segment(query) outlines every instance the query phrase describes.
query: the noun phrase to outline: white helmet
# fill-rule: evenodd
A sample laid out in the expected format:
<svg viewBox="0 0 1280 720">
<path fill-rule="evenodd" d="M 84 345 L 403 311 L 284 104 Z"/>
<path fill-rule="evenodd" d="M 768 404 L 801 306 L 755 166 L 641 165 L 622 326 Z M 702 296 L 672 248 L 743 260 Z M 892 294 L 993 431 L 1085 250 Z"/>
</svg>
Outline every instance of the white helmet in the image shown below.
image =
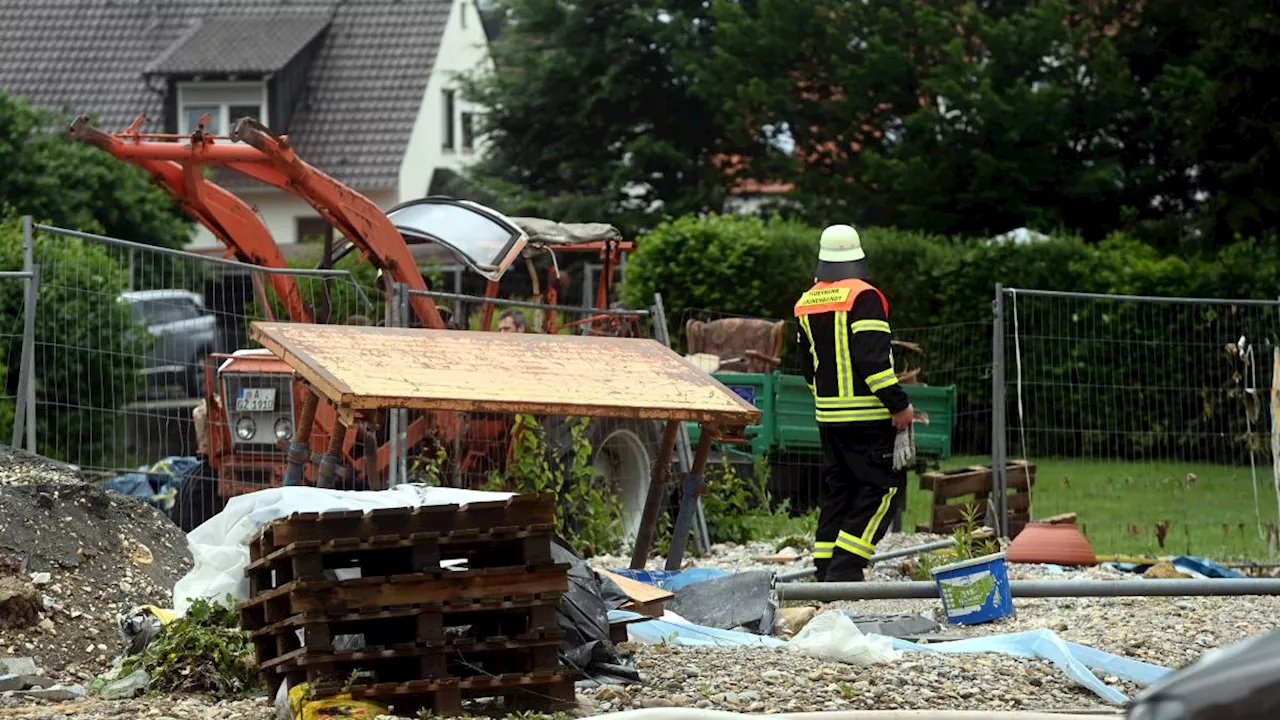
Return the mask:
<svg viewBox="0 0 1280 720">
<path fill-rule="evenodd" d="M 861 247 L 859 233 L 850 225 L 839 224 L 827 227 L 821 235 L 819 257 L 820 262 L 840 263 L 857 261 L 865 259 L 865 253 Z"/>
</svg>

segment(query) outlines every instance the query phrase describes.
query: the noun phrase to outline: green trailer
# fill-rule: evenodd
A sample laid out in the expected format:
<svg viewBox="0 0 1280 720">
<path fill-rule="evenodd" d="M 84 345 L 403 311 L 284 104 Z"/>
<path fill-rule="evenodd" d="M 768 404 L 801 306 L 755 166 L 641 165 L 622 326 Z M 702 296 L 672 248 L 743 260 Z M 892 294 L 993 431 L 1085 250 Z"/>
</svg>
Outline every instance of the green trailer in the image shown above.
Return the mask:
<svg viewBox="0 0 1280 720">
<path fill-rule="evenodd" d="M 818 468 L 821 456 L 818 428 L 814 418 L 814 400 L 802 376 L 775 371 L 764 373 L 716 372 L 711 375 L 762 411 L 760 424 L 747 428 L 747 446 L 723 446 L 717 450 L 734 465 L 754 465 L 758 458 L 766 458 L 771 468 L 771 489 L 776 499 L 790 499 L 793 510 L 806 510 L 816 501 Z M 954 385 L 938 386 L 903 384 L 919 417 L 915 430 L 917 453 L 917 473 L 936 466 L 951 456 L 953 431 L 956 420 L 956 389 Z M 699 427 L 689 424 L 690 442 L 696 446 L 699 435 Z"/>
</svg>

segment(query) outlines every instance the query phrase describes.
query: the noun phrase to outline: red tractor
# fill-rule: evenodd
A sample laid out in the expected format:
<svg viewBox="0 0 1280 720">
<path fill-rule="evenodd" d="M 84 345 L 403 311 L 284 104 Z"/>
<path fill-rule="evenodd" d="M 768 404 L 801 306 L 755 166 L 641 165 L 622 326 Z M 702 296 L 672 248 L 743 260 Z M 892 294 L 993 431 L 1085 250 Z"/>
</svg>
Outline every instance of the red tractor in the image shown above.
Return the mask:
<svg viewBox="0 0 1280 720">
<path fill-rule="evenodd" d="M 142 117 L 122 133 L 104 133 L 82 116 L 71 127 L 70 134 L 146 171 L 226 246 L 228 257 L 266 268 L 286 268 L 283 255 L 254 208 L 207 178 L 206 168 L 227 168 L 303 198 L 343 236 L 332 263 L 355 251 L 379 270 L 381 290 L 407 287 L 412 326 L 447 328 L 409 246 L 431 242 L 486 279 L 485 298 L 498 298 L 502 276 L 523 257 L 539 302 L 556 306 L 562 279 L 555 253 L 595 253 L 606 268 L 595 291 L 594 308 L 606 309 L 622 256 L 633 248 L 614 227 L 603 224 L 567 225 L 539 219 L 513 219 L 473 202 L 435 196 L 405 203 L 385 212 L 367 198 L 303 161 L 283 138 L 250 118 L 237 122 L 228 138 L 206 134 L 203 123 L 191 136 L 139 132 Z M 349 428 L 294 377 L 289 366 L 263 350 L 241 350 L 229 355 L 212 355 L 206 360 L 205 399 L 196 414 L 198 446 L 207 459 L 212 482 L 185 482 L 174 509 L 186 531 L 204 521 L 231 497 L 267 487 L 300 483 L 334 487 L 379 489 L 385 487 L 393 457 L 386 425 Z M 430 447 L 452 447 L 453 476 L 471 478 L 506 461 L 511 433 L 511 418 L 470 416 L 458 413 L 423 413 L 410 417 L 402 433 L 404 451 L 415 452 Z M 649 423 L 616 424 L 591 430 L 597 471 L 622 488 L 624 509 L 637 518 L 649 477 L 650 454 L 657 445 L 657 429 Z M 544 316 L 543 332 L 562 332 L 568 326 L 611 335 L 636 335 L 638 314 L 598 313 L 566 324 L 551 311 Z M 269 286 L 293 322 L 315 322 L 292 275 L 267 274 Z M 493 329 L 494 304 L 484 305 L 479 328 Z M 552 258 L 543 283 L 533 261 L 540 256 Z M 288 478 L 286 458 L 305 471 Z M 310 444 L 294 435 L 299 428 L 310 428 Z M 254 274 L 259 296 L 267 296 L 260 274 Z M 327 447 L 329 452 L 312 456 L 309 447 Z"/>
</svg>

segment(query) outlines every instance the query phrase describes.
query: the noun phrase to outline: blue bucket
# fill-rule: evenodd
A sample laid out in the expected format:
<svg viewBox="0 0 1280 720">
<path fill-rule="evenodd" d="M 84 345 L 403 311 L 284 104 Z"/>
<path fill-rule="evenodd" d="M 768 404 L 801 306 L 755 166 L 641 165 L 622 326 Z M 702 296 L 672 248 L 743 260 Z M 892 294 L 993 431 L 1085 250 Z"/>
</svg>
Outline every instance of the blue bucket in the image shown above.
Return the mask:
<svg viewBox="0 0 1280 720">
<path fill-rule="evenodd" d="M 931 569 L 948 621 L 955 624 L 971 625 L 984 623 L 1011 616 L 1014 612 L 1006 566 L 1005 553 L 997 553 L 950 564 Z"/>
</svg>

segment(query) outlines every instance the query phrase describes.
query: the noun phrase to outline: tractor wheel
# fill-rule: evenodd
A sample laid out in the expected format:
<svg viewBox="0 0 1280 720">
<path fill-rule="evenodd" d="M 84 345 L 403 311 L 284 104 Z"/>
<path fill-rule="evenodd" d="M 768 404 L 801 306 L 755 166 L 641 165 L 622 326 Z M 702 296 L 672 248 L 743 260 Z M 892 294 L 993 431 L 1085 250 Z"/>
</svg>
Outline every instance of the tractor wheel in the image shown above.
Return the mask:
<svg viewBox="0 0 1280 720">
<path fill-rule="evenodd" d="M 587 429 L 587 437 L 592 449 L 592 466 L 597 476 L 610 487 L 615 488 L 622 506 L 624 544 L 631 544 L 636 538 L 648 492 L 653 465 L 660 449 L 661 433 L 657 423 L 650 421 L 609 418 L 593 418 Z M 567 425 L 557 419 L 548 424 L 547 442 L 549 447 L 556 449 L 556 454 L 566 468 L 572 457 L 572 439 Z"/>
<path fill-rule="evenodd" d="M 188 533 L 221 511 L 225 505 L 225 501 L 218 495 L 212 467 L 206 460 L 187 474 L 183 480 L 176 496 L 174 504 L 170 511 L 170 517 L 184 532 Z"/>
</svg>

